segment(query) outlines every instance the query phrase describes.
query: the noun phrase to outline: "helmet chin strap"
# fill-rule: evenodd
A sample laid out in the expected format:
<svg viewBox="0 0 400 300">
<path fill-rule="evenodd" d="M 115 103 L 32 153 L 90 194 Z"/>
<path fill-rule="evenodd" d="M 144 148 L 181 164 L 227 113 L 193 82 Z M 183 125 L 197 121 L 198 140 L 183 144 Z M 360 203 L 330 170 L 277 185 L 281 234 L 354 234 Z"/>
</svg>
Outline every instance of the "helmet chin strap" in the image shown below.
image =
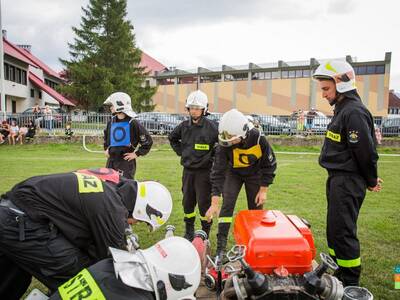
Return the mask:
<svg viewBox="0 0 400 300">
<path fill-rule="evenodd" d="M 343 94 L 336 92 L 336 96 L 335 99 L 328 103 L 332 106 L 333 106 L 342 100 L 344 96 L 343 95 Z"/>
</svg>

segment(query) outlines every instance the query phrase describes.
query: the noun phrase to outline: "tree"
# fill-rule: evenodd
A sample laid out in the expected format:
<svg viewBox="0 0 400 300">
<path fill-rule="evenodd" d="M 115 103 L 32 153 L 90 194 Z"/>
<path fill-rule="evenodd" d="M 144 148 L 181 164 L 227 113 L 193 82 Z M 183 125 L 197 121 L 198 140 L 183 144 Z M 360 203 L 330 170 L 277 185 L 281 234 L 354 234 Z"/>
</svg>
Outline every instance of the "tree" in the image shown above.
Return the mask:
<svg viewBox="0 0 400 300">
<path fill-rule="evenodd" d="M 77 100 L 83 108 L 99 110 L 107 97 L 112 93 L 118 91 L 126 92 L 131 96 L 133 109 L 138 112 L 151 110 L 155 107 L 148 104 L 157 88 L 145 86 L 145 79 L 147 74 L 143 68 L 139 66 L 141 59 L 141 51 L 136 47 L 135 36 L 133 32 L 133 27 L 130 21 L 126 19 L 127 13 L 127 0 L 91 0 L 86 8 L 82 7 L 83 15 L 81 19 L 80 28 L 72 27 L 75 34 L 74 43 L 68 43 L 70 60 L 60 59 L 65 68 L 65 73 L 69 83 L 59 88 L 61 92 Z"/>
</svg>

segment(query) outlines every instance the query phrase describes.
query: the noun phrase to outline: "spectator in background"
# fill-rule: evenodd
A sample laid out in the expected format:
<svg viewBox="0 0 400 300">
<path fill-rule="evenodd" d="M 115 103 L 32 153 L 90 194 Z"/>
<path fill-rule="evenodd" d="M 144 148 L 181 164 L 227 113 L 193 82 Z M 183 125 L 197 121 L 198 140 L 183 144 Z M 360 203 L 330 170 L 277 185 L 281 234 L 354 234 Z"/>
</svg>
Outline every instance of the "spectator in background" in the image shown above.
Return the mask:
<svg viewBox="0 0 400 300">
<path fill-rule="evenodd" d="M 25 136 L 25 138 L 27 142 L 31 141 L 34 137 L 36 133 L 36 127 L 33 121 L 32 120 L 28 122 L 27 128 L 27 132 Z"/>
<path fill-rule="evenodd" d="M 52 111 L 48 104 L 47 106 L 46 104 L 44 111 L 44 114 L 43 119 L 44 117 L 45 128 L 48 130 L 49 136 L 52 132 L 52 125 L 53 120 Z"/>
<path fill-rule="evenodd" d="M 0 128 L 0 144 L 3 144 L 8 136 L 10 132 L 10 125 L 5 121 L 6 120 L 2 121 Z"/>
<path fill-rule="evenodd" d="M 15 145 L 17 139 L 19 134 L 19 127 L 16 122 L 16 120 L 12 120 L 11 122 L 10 129 L 8 137 L 9 142 L 10 146 L 11 144 Z"/>
<path fill-rule="evenodd" d="M 40 118 L 39 118 L 41 115 L 41 110 L 38 104 L 37 104 L 32 108 L 33 120 L 33 121 L 35 125 L 38 128 L 36 129 L 40 129 Z"/>
<path fill-rule="evenodd" d="M 67 122 L 66 125 L 65 131 L 65 135 L 67 140 L 71 140 L 71 138 L 73 134 L 73 132 L 71 126 L 71 122 Z"/>
<path fill-rule="evenodd" d="M 302 134 L 305 128 L 305 123 L 304 125 L 305 118 L 304 113 L 302 109 L 299 109 L 297 113 L 297 134 Z"/>
</svg>

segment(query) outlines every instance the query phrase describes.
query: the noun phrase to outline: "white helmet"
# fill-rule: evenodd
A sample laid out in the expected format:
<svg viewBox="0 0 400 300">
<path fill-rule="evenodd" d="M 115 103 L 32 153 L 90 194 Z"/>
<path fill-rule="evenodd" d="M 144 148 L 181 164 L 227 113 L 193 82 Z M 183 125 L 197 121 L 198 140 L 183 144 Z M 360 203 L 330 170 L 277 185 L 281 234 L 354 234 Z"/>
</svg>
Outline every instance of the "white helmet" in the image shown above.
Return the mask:
<svg viewBox="0 0 400 300">
<path fill-rule="evenodd" d="M 229 147 L 232 146 L 232 141 L 238 138 L 246 138 L 246 136 L 251 126 L 249 121 L 244 114 L 235 109 L 231 109 L 223 115 L 219 123 L 218 129 L 219 133 L 218 139 L 221 146 Z"/>
<path fill-rule="evenodd" d="M 145 250 L 138 250 L 144 258 L 150 273 L 157 300 L 169 299 L 195 299 L 194 295 L 200 283 L 201 271 L 201 264 L 199 256 L 194 246 L 188 241 L 181 237 L 174 236 L 160 241 L 153 246 Z"/>
<path fill-rule="evenodd" d="M 132 110 L 131 103 L 131 97 L 127 94 L 123 92 L 115 92 L 108 97 L 103 104 L 106 105 L 112 105 L 115 109 L 116 112 L 119 113 L 121 112 L 126 114 L 127 115 L 132 118 L 136 117 L 136 113 Z"/>
<path fill-rule="evenodd" d="M 161 184 L 157 182 L 151 181 L 147 181 L 143 182 L 138 182 L 138 188 L 135 206 L 132 213 L 133 218 L 137 220 L 142 221 L 148 223 L 152 227 L 152 231 L 156 230 L 165 223 L 168 219 L 171 213 L 172 209 L 172 198 L 170 193 L 166 187 Z"/>
<path fill-rule="evenodd" d="M 328 61 L 321 63 L 313 75 L 313 78 L 317 80 L 320 79 L 333 79 L 336 84 L 336 88 L 337 92 L 342 93 L 356 89 L 355 74 L 353 67 L 346 61 L 332 60 L 333 61 Z"/>
<path fill-rule="evenodd" d="M 191 92 L 187 98 L 185 106 L 186 108 L 195 107 L 200 107 L 198 108 L 204 109 L 204 113 L 205 115 L 208 107 L 208 99 L 207 95 L 203 92 L 199 90 L 197 90 L 192 92 Z"/>
</svg>

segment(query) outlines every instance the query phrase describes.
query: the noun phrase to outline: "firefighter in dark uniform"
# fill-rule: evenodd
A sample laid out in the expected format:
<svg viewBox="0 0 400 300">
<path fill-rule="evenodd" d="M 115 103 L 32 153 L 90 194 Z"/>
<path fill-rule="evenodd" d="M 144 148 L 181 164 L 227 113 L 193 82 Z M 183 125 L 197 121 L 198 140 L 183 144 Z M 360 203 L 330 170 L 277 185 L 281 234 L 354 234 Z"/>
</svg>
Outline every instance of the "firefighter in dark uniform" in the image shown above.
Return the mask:
<svg viewBox="0 0 400 300">
<path fill-rule="evenodd" d="M 137 115 L 133 111 L 131 105 L 131 98 L 127 93 L 117 92 L 109 96 L 104 103 L 104 105 L 110 105 L 110 109 L 113 115 L 112 119 L 107 123 L 107 127 L 104 131 L 104 147 L 105 153 L 108 159 L 106 165 L 107 168 L 111 168 L 120 172 L 125 178 L 133 179 L 136 171 L 136 161 L 137 157 L 146 155 L 150 150 L 153 143 L 152 139 L 148 132 L 138 121 L 133 118 Z M 138 149 L 135 148 L 140 145 Z"/>
<path fill-rule="evenodd" d="M 219 124 L 219 144 L 216 149 L 215 158 L 211 173 L 212 193 L 212 202 L 207 214 L 209 220 L 218 215 L 217 256 L 221 257 L 225 251 L 230 227 L 237 198 L 243 184 L 245 185 L 248 209 L 262 209 L 267 196 L 268 186 L 273 183 L 275 172 L 277 165 L 274 153 L 264 135 L 258 129 L 254 128 L 245 116 L 234 108 L 224 114 Z M 223 197 L 223 201 L 220 213 L 218 207 L 221 193 Z"/>
<path fill-rule="evenodd" d="M 51 296 L 49 300 L 72 300 L 76 299 L 99 300 L 129 300 L 133 299 L 146 300 L 164 300 L 193 299 L 200 282 L 201 270 L 201 263 L 198 253 L 191 243 L 181 237 L 170 237 L 156 243 L 156 245 L 144 250 L 138 250 L 133 253 L 121 250 L 110 248 L 112 258 L 103 260 L 82 271 L 59 287 L 57 292 Z"/>
<path fill-rule="evenodd" d="M 214 147 L 218 140 L 218 131 L 216 123 L 206 118 L 208 103 L 207 95 L 199 90 L 189 93 L 186 103 L 186 107 L 190 116 L 189 120 L 185 120 L 174 129 L 169 136 L 171 146 L 178 156 L 181 156 L 181 164 L 183 167 L 182 184 L 184 217 L 185 225 L 185 238 L 191 241 L 194 237 L 194 228 L 196 215 L 195 210 L 196 204 L 198 204 L 202 229 L 209 235 L 211 223 L 207 222 L 205 215 L 211 203 L 211 194 L 210 173 L 214 151 Z"/>
<path fill-rule="evenodd" d="M 7 266 L 7 273 L 3 268 L 0 277 L 0 299 L 19 299 L 29 286 L 31 274 L 52 290 L 84 268 L 108 256 L 108 246 L 125 249 L 127 245 L 125 236 L 128 226 L 128 217 L 132 222 L 143 221 L 150 225 L 153 229 L 157 228 L 167 220 L 172 209 L 172 201 L 170 193 L 161 184 L 154 182 L 145 182 L 141 183 L 121 177 L 119 182 L 104 181 L 94 174 L 88 174 L 88 170 L 32 177 L 16 185 L 8 192 L 1 196 L 0 207 L 0 266 Z M 9 277 L 13 274 L 14 278 Z"/>
<path fill-rule="evenodd" d="M 382 180 L 378 178 L 377 167 L 378 155 L 376 149 L 376 140 L 374 130 L 374 123 L 371 114 L 363 104 L 356 90 L 354 69 L 346 61 L 329 61 L 321 64 L 312 76 L 317 80 L 323 96 L 328 100 L 330 105 L 334 106 L 334 115 L 328 127 L 324 143 L 319 160 L 320 165 L 328 171 L 328 178 L 326 186 L 326 190 L 328 205 L 327 210 L 327 240 L 330 254 L 337 262 L 340 270 L 335 275 L 347 286 L 358 286 L 361 270 L 360 247 L 357 235 L 357 219 L 367 190 L 380 192 Z"/>
</svg>

